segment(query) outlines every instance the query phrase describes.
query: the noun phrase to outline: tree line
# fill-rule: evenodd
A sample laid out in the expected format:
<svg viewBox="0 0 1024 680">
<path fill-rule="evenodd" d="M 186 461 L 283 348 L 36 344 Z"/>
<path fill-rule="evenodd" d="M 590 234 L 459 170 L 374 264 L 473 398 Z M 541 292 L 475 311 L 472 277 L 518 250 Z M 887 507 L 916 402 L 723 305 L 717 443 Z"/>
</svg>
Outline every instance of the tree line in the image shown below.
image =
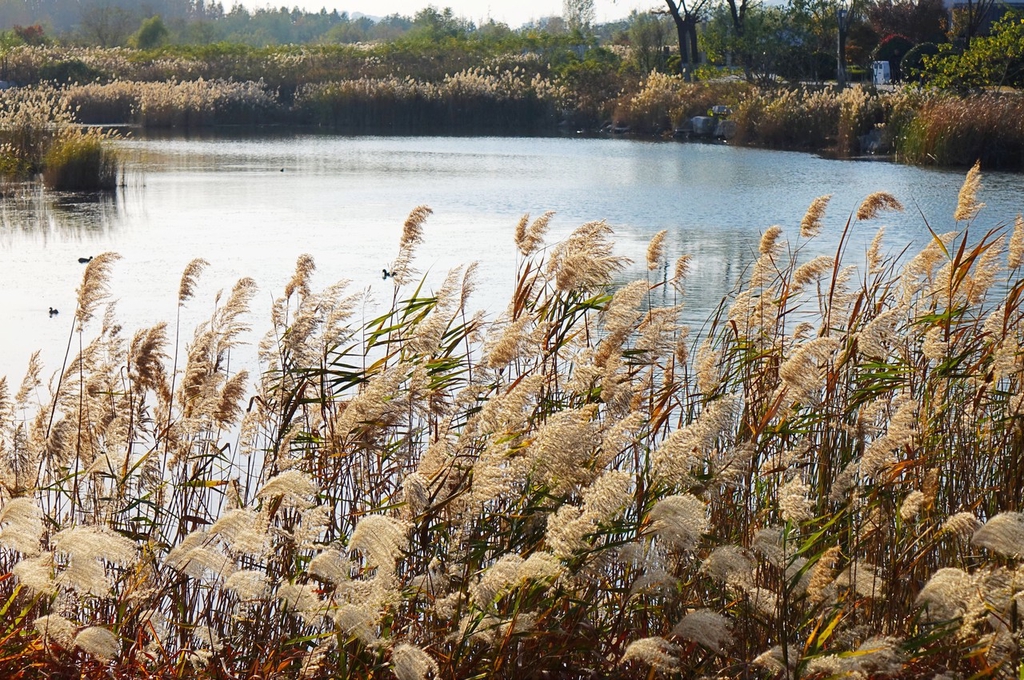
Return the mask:
<svg viewBox="0 0 1024 680">
<path fill-rule="evenodd" d="M 564 0 L 562 15 L 544 18 L 516 29 L 493 21 L 478 25 L 445 9 L 428 6 L 412 16 L 393 15 L 375 18 L 322 9 L 318 13 L 282 7 L 250 11 L 237 4 L 226 11 L 222 2 L 203 0 L 0 0 L 0 42 L 36 44 L 56 39 L 77 44 L 107 47 L 127 45 L 148 49 L 169 45 L 208 45 L 228 43 L 258 47 L 295 44 L 405 43 L 505 53 L 535 48 L 537 42 L 556 40 L 581 46 L 579 77 L 595 78 L 608 73 L 610 61 L 606 51 L 591 52 L 594 47 L 630 49 L 629 70 L 647 74 L 653 70 L 699 77 L 707 64 L 734 68 L 749 81 L 762 83 L 865 79 L 872 61 L 889 61 L 893 79 L 925 79 L 944 87 L 983 87 L 989 84 L 1017 86 L 1024 72 L 1014 19 L 997 20 L 1004 9 L 993 5 L 994 0 L 971 0 L 948 10 L 942 0 L 789 0 L 780 5 L 743 0 L 667 0 L 617 22 L 595 25 L 593 0 Z"/>
</svg>

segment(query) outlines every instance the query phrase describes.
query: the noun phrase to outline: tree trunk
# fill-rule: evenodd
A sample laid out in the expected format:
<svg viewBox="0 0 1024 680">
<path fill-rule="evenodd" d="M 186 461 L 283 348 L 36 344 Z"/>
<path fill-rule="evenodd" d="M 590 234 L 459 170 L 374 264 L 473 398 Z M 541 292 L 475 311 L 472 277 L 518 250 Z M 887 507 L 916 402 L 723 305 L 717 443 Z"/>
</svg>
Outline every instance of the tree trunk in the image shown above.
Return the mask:
<svg viewBox="0 0 1024 680">
<path fill-rule="evenodd" d="M 690 43 L 691 53 L 691 62 L 696 65 L 700 62 L 697 34 L 697 18 L 694 16 L 690 16 L 687 25 Z"/>
<path fill-rule="evenodd" d="M 687 61 L 687 36 L 683 20 L 678 7 L 673 0 L 666 0 L 670 15 L 672 16 L 676 30 L 679 48 L 680 60 L 679 68 L 682 75 L 686 75 L 685 65 Z"/>
<path fill-rule="evenodd" d="M 747 0 L 736 0 L 727 0 L 734 31 L 737 39 L 741 42 L 744 35 L 745 21 L 745 17 L 747 6 Z M 753 74 L 750 66 L 751 60 L 745 49 L 740 49 L 737 55 L 744 70 L 746 81 L 753 82 Z"/>
<path fill-rule="evenodd" d="M 680 72 L 688 82 L 692 77 L 692 71 L 686 67 L 690 65 L 696 65 L 699 61 L 699 55 L 696 31 L 698 15 L 685 10 L 685 6 L 681 2 L 678 6 L 673 0 L 665 0 L 674 21 L 679 46 L 680 62 Z M 684 8 L 684 12 L 680 12 L 680 7 Z"/>
</svg>

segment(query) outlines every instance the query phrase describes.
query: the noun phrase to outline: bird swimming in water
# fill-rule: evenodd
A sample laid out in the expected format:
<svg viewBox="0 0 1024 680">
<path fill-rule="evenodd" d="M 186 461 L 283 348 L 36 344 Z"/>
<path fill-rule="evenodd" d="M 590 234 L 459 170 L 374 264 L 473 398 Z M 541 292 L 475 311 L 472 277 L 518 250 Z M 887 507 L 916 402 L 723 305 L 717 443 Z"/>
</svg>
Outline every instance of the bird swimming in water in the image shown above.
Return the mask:
<svg viewBox="0 0 1024 680">
<path fill-rule="evenodd" d="M 52 307 L 49 307 L 49 316 L 52 317 L 59 314 L 58 310 Z"/>
<path fill-rule="evenodd" d="M 88 263 L 94 258 L 91 256 L 87 257 L 79 257 L 78 260 L 79 263 L 84 264 Z"/>
<path fill-rule="evenodd" d="M 393 273 L 388 271 L 385 267 L 382 271 L 383 276 L 381 278 L 385 280 L 393 276 Z"/>
</svg>

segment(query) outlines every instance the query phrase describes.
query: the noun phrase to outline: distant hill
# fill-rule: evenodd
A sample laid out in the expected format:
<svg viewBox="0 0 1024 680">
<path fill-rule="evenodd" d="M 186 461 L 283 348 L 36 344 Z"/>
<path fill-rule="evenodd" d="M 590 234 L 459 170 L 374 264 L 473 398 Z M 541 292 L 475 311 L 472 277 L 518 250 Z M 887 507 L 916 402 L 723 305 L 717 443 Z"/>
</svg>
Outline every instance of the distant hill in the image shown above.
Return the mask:
<svg viewBox="0 0 1024 680">
<path fill-rule="evenodd" d="M 371 15 L 365 14 L 361 12 L 352 12 L 348 14 L 352 20 L 357 20 L 362 18 L 366 18 L 376 23 L 380 22 L 383 17 L 375 15 Z"/>
</svg>

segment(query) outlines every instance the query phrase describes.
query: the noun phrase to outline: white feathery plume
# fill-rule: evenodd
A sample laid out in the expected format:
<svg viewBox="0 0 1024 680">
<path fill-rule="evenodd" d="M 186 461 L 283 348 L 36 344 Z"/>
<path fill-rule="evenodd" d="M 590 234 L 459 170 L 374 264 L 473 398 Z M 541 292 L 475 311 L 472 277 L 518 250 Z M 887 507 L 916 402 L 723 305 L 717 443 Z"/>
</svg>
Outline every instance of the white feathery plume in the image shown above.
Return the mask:
<svg viewBox="0 0 1024 680">
<path fill-rule="evenodd" d="M 238 570 L 231 574 L 225 581 L 224 588 L 237 596 L 240 601 L 250 601 L 263 599 L 269 592 L 269 580 L 265 572 L 254 570 Z"/>
<path fill-rule="evenodd" d="M 955 619 L 964 615 L 968 609 L 967 601 L 971 598 L 976 587 L 971 575 L 958 568 L 943 568 L 935 572 L 918 594 L 915 604 L 926 608 L 927 618 L 933 621 L 945 621 Z"/>
<path fill-rule="evenodd" d="M 651 510 L 652 530 L 673 548 L 679 550 L 691 550 L 695 548 L 703 533 L 707 531 L 709 524 L 705 503 L 691 494 L 681 494 L 667 497 L 658 502 Z"/>
<path fill-rule="evenodd" d="M 100 626 L 90 626 L 82 630 L 75 636 L 74 647 L 81 649 L 87 653 L 105 661 L 111 660 L 118 656 L 120 647 L 117 637 L 107 628 Z"/>
<path fill-rule="evenodd" d="M 309 584 L 284 583 L 277 588 L 276 597 L 297 613 L 308 623 L 313 623 L 320 617 L 327 614 L 327 604 L 318 597 L 315 587 Z"/>
<path fill-rule="evenodd" d="M 1003 512 L 991 518 L 979 529 L 974 533 L 971 543 L 991 550 L 1007 557 L 1016 558 L 1024 556 L 1024 513 L 1016 512 Z"/>
<path fill-rule="evenodd" d="M 49 595 L 56 592 L 57 585 L 53 577 L 54 562 L 52 553 L 45 552 L 36 556 L 23 559 L 16 563 L 12 569 L 12 573 L 25 588 L 35 594 Z"/>
<path fill-rule="evenodd" d="M 352 562 L 339 551 L 334 549 L 328 549 L 322 551 L 312 558 L 307 569 L 309 574 L 338 586 L 349 579 L 352 568 Z"/>
<path fill-rule="evenodd" d="M 355 528 L 349 542 L 349 550 L 357 550 L 362 553 L 368 566 L 390 571 L 394 569 L 395 563 L 407 548 L 409 525 L 403 521 L 382 515 L 368 515 L 360 519 Z"/>
<path fill-rule="evenodd" d="M 682 652 L 681 648 L 660 637 L 649 637 L 634 641 L 628 646 L 619 663 L 624 664 L 630 661 L 638 661 L 662 672 L 674 672 L 679 666 L 679 657 Z"/>
<path fill-rule="evenodd" d="M 57 614 L 52 614 L 34 619 L 32 626 L 42 637 L 45 643 L 53 642 L 67 649 L 74 647 L 74 637 L 77 626 L 71 621 Z"/>
<path fill-rule="evenodd" d="M 709 609 L 700 609 L 687 614 L 673 629 L 672 634 L 678 637 L 695 642 L 716 653 L 721 654 L 733 643 L 732 630 L 732 621 L 726 617 Z"/>
<path fill-rule="evenodd" d="M 0 544 L 4 545 L 29 557 L 40 554 L 40 542 L 44 532 L 42 511 L 34 498 L 27 496 L 10 499 L 0 510 Z"/>
<path fill-rule="evenodd" d="M 311 499 L 315 497 L 319 491 L 316 485 L 308 474 L 299 470 L 291 469 L 282 472 L 268 481 L 257 493 L 258 498 L 263 499 L 276 498 L 280 497 L 282 505 L 286 507 L 305 508 L 312 507 Z"/>
<path fill-rule="evenodd" d="M 398 680 L 425 680 L 429 677 L 437 677 L 440 671 L 436 662 L 420 647 L 406 643 L 402 643 L 395 647 L 391 657 L 394 672 Z"/>
</svg>

